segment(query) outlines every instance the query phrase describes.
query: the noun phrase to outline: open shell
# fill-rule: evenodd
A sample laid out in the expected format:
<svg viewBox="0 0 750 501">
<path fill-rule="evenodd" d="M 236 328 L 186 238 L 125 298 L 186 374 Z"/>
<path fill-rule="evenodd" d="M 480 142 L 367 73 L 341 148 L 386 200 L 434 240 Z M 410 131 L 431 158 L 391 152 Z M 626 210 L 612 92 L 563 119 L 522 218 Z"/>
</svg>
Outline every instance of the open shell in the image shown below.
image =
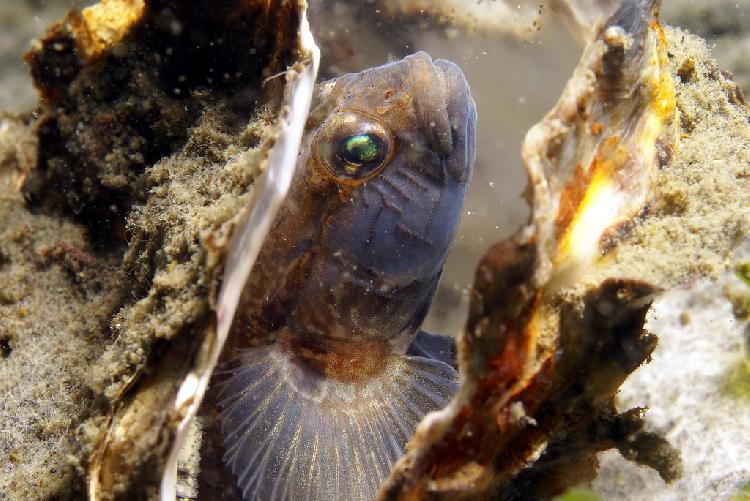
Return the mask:
<svg viewBox="0 0 750 501">
<path fill-rule="evenodd" d="M 89 71 L 94 80 L 98 72 L 107 73 L 107 64 L 117 64 L 117 57 L 137 57 L 144 43 L 170 56 L 172 49 L 158 46 L 158 35 L 138 36 L 141 30 L 166 31 L 178 45 L 185 23 L 196 23 L 193 29 L 209 31 L 223 24 L 227 37 L 240 37 L 240 51 L 245 43 L 252 46 L 241 55 L 247 60 L 233 61 L 238 75 L 249 69 L 258 73 L 246 77 L 262 90 L 263 97 L 276 112 L 276 121 L 262 132 L 253 153 L 240 151 L 231 158 L 223 170 L 240 173 L 245 180 L 263 171 L 264 175 L 252 187 L 252 197 L 247 199 L 245 209 L 236 214 L 218 213 L 202 236 L 203 275 L 215 283 L 225 261 L 225 277 L 218 301 L 216 321 L 204 314 L 172 330 L 166 328 L 167 337 L 173 337 L 167 354 L 156 364 L 140 359 L 154 347 L 147 344 L 129 350 L 136 370 L 125 369 L 107 389 L 111 410 L 95 422 L 88 467 L 88 494 L 91 499 L 110 499 L 124 492 L 156 494 L 149 486 L 162 473 L 160 498 L 175 499 L 177 461 L 180 450 L 211 375 L 230 324 L 239 294 L 259 247 L 288 188 L 292 176 L 319 63 L 319 51 L 310 34 L 304 2 L 240 2 L 219 10 L 200 27 L 187 6 L 180 10 L 161 3 L 138 0 L 105 0 L 81 11 L 72 11 L 64 21 L 55 24 L 27 57 L 45 102 L 54 105 L 79 91 L 69 87 L 70 82 Z M 160 270 L 154 269 L 153 287 L 139 307 L 142 319 L 149 296 L 160 295 L 184 279 L 175 261 Z M 215 301 L 215 287 L 209 286 L 201 302 Z M 240 226 L 230 244 L 225 237 L 234 225 Z M 104 200 L 117 194 L 105 191 L 99 197 Z M 46 189 L 31 185 L 26 188 L 29 192 Z M 88 206 L 98 205 L 94 194 Z M 156 55 L 157 62 L 166 65 L 160 54 Z M 190 81 L 183 75 L 174 82 Z M 181 100 L 179 86 L 173 93 Z M 158 79 L 171 70 L 165 67 Z M 199 335 L 191 339 L 189 332 Z"/>
<path fill-rule="evenodd" d="M 113 485 L 107 481 L 116 475 L 102 475 L 118 463 L 117 452 L 111 449 L 116 442 L 127 443 L 132 433 L 138 433 L 138 428 L 130 425 L 133 421 L 144 421 L 149 408 L 163 405 L 173 398 L 169 423 L 164 423 L 165 431 L 173 429 L 174 438 L 165 461 L 160 498 L 166 500 L 174 499 L 176 494 L 178 458 L 193 419 L 202 400 L 230 327 L 242 288 L 275 215 L 288 190 L 294 170 L 302 134 L 309 109 L 320 56 L 309 29 L 304 3 L 298 3 L 296 16 L 299 20 L 298 37 L 298 62 L 285 72 L 285 86 L 281 111 L 267 140 L 273 144 L 263 165 L 259 166 L 265 173 L 255 186 L 227 252 L 224 277 L 218 301 L 216 324 L 209 323 L 204 334 L 204 340 L 196 356 L 196 363 L 185 376 L 175 397 L 147 384 L 112 419 L 109 431 L 91 462 L 89 494 L 92 499 L 100 499 L 102 491 L 111 491 Z M 270 2 L 264 7 L 268 13 L 280 7 Z M 280 40 L 279 44 L 289 44 L 288 40 Z"/>
<path fill-rule="evenodd" d="M 215 333 L 207 335 L 200 361 L 182 383 L 174 404 L 175 413 L 182 416 L 176 431 L 175 440 L 169 455 L 161 485 L 161 499 L 166 500 L 174 499 L 177 480 L 177 464 L 180 451 L 185 442 L 191 421 L 195 416 L 229 332 L 242 290 L 265 237 L 289 188 L 294 172 L 304 127 L 310 107 L 313 89 L 319 65 L 320 54 L 310 31 L 304 6 L 300 9 L 300 48 L 301 60 L 296 67 L 289 70 L 286 77 L 285 103 L 276 125 L 278 132 L 264 170 L 264 175 L 254 197 L 249 202 L 244 216 L 229 246 L 221 290 L 219 295 Z"/>
<path fill-rule="evenodd" d="M 628 1 L 597 30 L 557 105 L 527 134 L 522 153 L 528 172 L 532 210 L 531 223 L 510 240 L 494 245 L 485 255 L 477 271 L 469 319 L 458 344 L 464 383 L 454 402 L 441 413 L 429 416 L 419 427 L 408 453 L 400 460 L 380 494 L 383 499 L 415 499 L 431 496 L 523 491 L 522 481 L 543 490 L 542 478 L 554 476 L 544 464 L 557 454 L 550 439 L 566 442 L 576 431 L 558 429 L 574 415 L 605 416 L 613 413 L 611 398 L 628 373 L 646 359 L 656 340 L 642 333 L 643 322 L 656 287 L 633 280 L 614 280 L 605 268 L 616 247 L 618 228 L 637 217 L 646 204 L 653 176 L 666 152 L 675 146 L 676 108 L 674 90 L 667 67 L 665 43 L 653 1 Z M 672 464 L 661 473 L 669 479 L 677 473 Z M 617 346 L 628 346 L 627 357 L 621 360 Z"/>
</svg>

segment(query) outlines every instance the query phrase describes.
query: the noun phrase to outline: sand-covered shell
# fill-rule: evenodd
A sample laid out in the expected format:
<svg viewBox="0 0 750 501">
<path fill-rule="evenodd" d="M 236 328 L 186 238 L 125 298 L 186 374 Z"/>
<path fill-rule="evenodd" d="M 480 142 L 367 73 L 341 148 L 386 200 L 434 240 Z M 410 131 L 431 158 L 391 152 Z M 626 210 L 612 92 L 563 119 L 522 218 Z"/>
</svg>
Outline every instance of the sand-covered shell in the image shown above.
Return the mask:
<svg viewBox="0 0 750 501">
<path fill-rule="evenodd" d="M 320 56 L 309 29 L 304 2 L 291 6 L 292 12 L 288 12 L 273 3 L 263 5 L 262 17 L 278 16 L 276 23 L 289 22 L 296 18 L 298 23 L 297 29 L 289 34 L 297 37 L 297 41 L 281 38 L 276 40 L 278 50 L 288 50 L 289 45 L 296 45 L 296 62 L 281 75 L 285 82 L 280 110 L 272 129 L 265 139 L 270 145 L 267 155 L 258 166 L 264 173 L 255 184 L 246 206 L 240 214 L 237 228 L 226 250 L 222 285 L 218 298 L 215 324 L 209 323 L 204 334 L 204 340 L 196 356 L 196 362 L 182 382 L 172 404 L 169 427 L 174 427 L 174 438 L 164 463 L 164 476 L 161 482 L 160 499 L 174 499 L 176 494 L 178 458 L 189 432 L 189 426 L 198 409 L 230 327 L 242 288 L 265 236 L 288 189 L 294 170 L 302 133 L 309 109 Z M 114 417 L 110 433 L 125 442 L 134 428 L 118 429 L 122 421 L 145 419 L 145 415 L 135 418 L 132 413 L 143 413 L 143 400 L 152 405 L 150 392 L 146 390 L 136 397 L 130 405 Z M 100 471 L 110 468 L 106 460 L 117 461 L 116 457 L 106 456 L 109 438 L 105 438 L 100 453 L 93 458 L 90 473 L 90 497 L 97 500 L 102 488 L 110 489 Z M 276 30 L 276 24 L 261 25 L 255 30 Z"/>
<path fill-rule="evenodd" d="M 305 122 L 310 108 L 313 89 L 319 65 L 320 53 L 311 34 L 304 5 L 299 4 L 299 61 L 296 66 L 287 70 L 283 108 L 277 120 L 274 144 L 265 163 L 263 176 L 250 199 L 236 231 L 228 247 L 222 283 L 217 305 L 215 335 L 207 336 L 201 363 L 197 365 L 182 383 L 175 402 L 175 411 L 182 413 L 170 454 L 165 467 L 165 475 L 161 484 L 161 499 L 174 499 L 177 480 L 178 457 L 187 437 L 191 421 L 196 415 L 232 323 L 242 290 L 265 237 L 288 190 L 293 176 Z"/>
<path fill-rule="evenodd" d="M 101 378 L 99 388 L 112 403 L 105 415 L 91 423 L 83 447 L 91 452 L 86 465 L 89 499 L 109 499 L 118 494 L 155 497 L 160 478 L 160 498 L 175 499 L 178 454 L 215 364 L 235 307 L 237 282 L 242 283 L 290 181 L 316 75 L 319 53 L 308 28 L 304 2 L 229 2 L 217 9 L 195 3 L 178 7 L 160 2 L 105 0 L 57 22 L 27 56 L 43 99 L 43 120 L 53 136 L 41 138 L 43 147 L 68 138 L 57 122 L 77 112 L 71 98 L 81 92 L 97 118 L 89 129 L 78 128 L 81 141 L 75 155 L 67 146 L 70 166 L 89 157 L 89 173 L 71 177 L 53 168 L 47 158 L 42 158 L 45 179 L 38 177 L 24 187 L 32 200 L 64 176 L 67 194 L 79 193 L 85 176 L 100 176 L 86 195 L 61 201 L 80 218 L 92 217 L 91 231 L 139 240 L 147 246 L 131 250 L 127 274 L 133 278 L 150 240 L 169 226 L 184 228 L 178 212 L 162 217 L 172 209 L 157 209 L 161 216 L 146 216 L 157 225 L 138 236 L 133 224 L 138 217 L 120 218 L 135 200 L 145 198 L 130 184 L 144 160 L 142 153 L 130 154 L 130 164 L 103 157 L 109 139 L 130 136 L 134 151 L 144 146 L 133 127 L 148 135 L 157 133 L 150 146 L 167 157 L 182 134 L 192 135 L 183 154 L 204 164 L 197 172 L 180 159 L 157 175 L 172 188 L 145 180 L 144 190 L 160 190 L 177 212 L 180 171 L 189 176 L 207 168 L 206 209 L 199 224 L 173 241 L 174 246 L 144 270 L 151 285 L 131 295 L 115 327 L 121 342 L 104 357 L 116 363 L 119 376 Z M 157 296 L 181 303 L 176 297 L 187 291 L 185 279 L 194 283 L 197 302 L 182 303 L 181 314 L 167 306 L 163 320 L 149 328 L 142 323 Z M 111 88 L 129 79 L 152 96 L 124 100 Z M 167 344 L 156 366 L 144 358 L 159 337 Z M 95 128 L 119 122 L 120 130 L 96 136 Z M 157 137 L 172 127 L 160 120 L 170 120 L 176 128 L 165 144 Z M 226 270 L 220 296 L 216 287 L 222 269 Z M 107 78 L 114 66 L 120 68 L 114 82 Z M 242 109 L 233 119 L 221 112 L 230 108 L 232 114 Z M 149 210 L 147 203 L 140 208 L 144 217 Z M 216 304 L 217 314 L 210 313 L 211 304 Z M 193 64 L 183 67 L 183 56 Z M 83 88 L 70 88 L 72 80 Z M 193 131 L 183 128 L 192 121 Z"/>
</svg>

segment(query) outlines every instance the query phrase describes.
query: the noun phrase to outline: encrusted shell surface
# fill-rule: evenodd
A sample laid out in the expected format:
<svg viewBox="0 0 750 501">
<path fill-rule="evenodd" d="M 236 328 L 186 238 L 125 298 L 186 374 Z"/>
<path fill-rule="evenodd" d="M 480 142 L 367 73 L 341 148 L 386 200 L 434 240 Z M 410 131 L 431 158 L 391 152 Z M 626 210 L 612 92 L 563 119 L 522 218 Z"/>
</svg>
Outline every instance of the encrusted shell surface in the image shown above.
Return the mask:
<svg viewBox="0 0 750 501">
<path fill-rule="evenodd" d="M 289 188 L 294 172 L 303 131 L 310 107 L 313 89 L 319 65 L 320 54 L 310 31 L 304 6 L 300 5 L 301 10 L 299 16 L 300 62 L 288 71 L 283 106 L 276 125 L 278 131 L 264 168 L 264 174 L 254 195 L 249 201 L 242 218 L 229 245 L 217 307 L 217 323 L 214 332 L 207 336 L 200 361 L 182 383 L 174 404 L 175 410 L 182 415 L 166 466 L 166 472 L 161 484 L 161 499 L 174 499 L 179 453 L 186 440 L 191 420 L 195 417 L 229 331 L 244 286 L 262 243 Z"/>
<path fill-rule="evenodd" d="M 86 426 L 88 494 L 91 499 L 109 499 L 123 494 L 156 497 L 156 478 L 161 479 L 161 498 L 174 499 L 179 451 L 218 357 L 236 302 L 236 296 L 290 181 L 320 59 L 307 23 L 304 2 L 231 2 L 203 16 L 207 8 L 196 3 L 179 7 L 156 1 L 104 0 L 53 25 L 27 56 L 43 99 L 43 120 L 54 135 L 41 140 L 47 150 L 57 141 L 72 141 L 59 123 L 78 113 L 93 113 L 97 118 L 87 126 L 78 127 L 79 146 L 59 149 L 81 176 L 65 176 L 70 196 L 86 184 L 97 186 L 81 199 L 68 198 L 67 203 L 79 219 L 96 214 L 90 231 L 113 229 L 147 245 L 150 237 L 172 241 L 170 251 L 129 248 L 124 269 L 132 278 L 145 271 L 145 292 L 133 292 L 133 301 L 125 300 L 113 325 L 118 340 L 92 372 L 104 377 L 93 384 L 106 396 L 108 410 Z M 141 176 L 141 187 L 172 205 L 157 208 L 131 183 L 138 175 L 132 164 L 145 162 L 136 130 L 115 130 L 101 139 L 131 141 L 130 166 L 102 159 L 96 128 L 119 120 L 121 128 L 141 128 L 140 133 L 166 132 L 164 119 L 182 128 L 193 120 L 193 129 L 177 133 L 187 140 L 182 148 L 158 144 L 161 165 Z M 206 200 L 204 212 L 191 214 L 197 224 L 189 228 L 179 210 L 185 184 L 195 183 L 203 169 Z M 60 183 L 47 154 L 42 160 L 44 172 L 24 187 L 32 199 L 49 188 L 47 182 Z M 153 313 L 156 299 L 167 316 L 148 327 L 143 322 Z M 110 79 L 134 82 L 136 87 L 109 89 Z M 143 215 L 155 224 L 144 233 L 135 229 Z M 153 97 L 131 98 L 129 91 L 140 86 Z M 143 251 L 162 255 L 143 269 Z M 222 112 L 236 107 L 249 114 L 233 117 Z M 129 213 L 127 222 L 116 215 L 130 211 L 130 204 L 143 204 Z M 221 269 L 226 270 L 221 293 L 217 290 Z M 160 337 L 162 354 L 152 358 Z M 88 174 L 79 168 L 90 157 Z M 112 222 L 113 227 L 96 220 L 103 216 Z M 99 174 L 98 184 L 84 178 Z M 237 225 L 233 240 L 227 237 Z M 186 68 L 179 59 L 191 61 Z"/>
<path fill-rule="evenodd" d="M 587 278 L 593 268 L 607 267 L 608 234 L 617 230 L 617 226 L 634 218 L 645 205 L 661 153 L 656 143 L 668 150 L 674 147 L 676 112 L 674 90 L 666 63 L 666 49 L 653 2 L 629 1 L 599 27 L 556 106 L 527 135 L 522 149 L 530 181 L 531 223 L 510 240 L 494 245 L 485 255 L 477 272 L 469 319 L 458 345 L 465 381 L 457 398 L 446 410 L 423 421 L 408 452 L 396 466 L 381 495 L 385 499 L 415 499 L 425 495 L 464 495 L 525 489 L 513 483 L 529 482 L 542 492 L 543 478 L 553 476 L 542 464 L 555 454 L 552 441 L 572 440 L 575 429 L 557 430 L 573 415 L 591 413 L 583 422 L 612 414 L 611 398 L 625 376 L 647 358 L 656 340 L 640 332 L 656 287 L 627 277 Z M 616 346 L 628 345 L 628 360 L 620 360 Z M 678 468 L 667 461 L 664 477 L 674 477 Z"/>
</svg>

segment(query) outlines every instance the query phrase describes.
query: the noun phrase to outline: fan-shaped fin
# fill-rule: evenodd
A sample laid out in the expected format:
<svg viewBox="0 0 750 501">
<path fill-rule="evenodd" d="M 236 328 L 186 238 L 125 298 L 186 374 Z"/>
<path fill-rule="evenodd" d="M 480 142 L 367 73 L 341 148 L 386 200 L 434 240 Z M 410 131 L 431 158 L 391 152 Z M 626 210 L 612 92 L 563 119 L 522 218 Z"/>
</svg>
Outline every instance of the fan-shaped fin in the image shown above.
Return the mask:
<svg viewBox="0 0 750 501">
<path fill-rule="evenodd" d="M 428 358 L 444 362 L 455 368 L 457 367 L 457 356 L 455 340 L 453 337 L 435 334 L 420 330 L 407 351 L 407 355 L 420 356 L 418 357 Z"/>
<path fill-rule="evenodd" d="M 371 500 L 375 498 L 379 485 L 400 455 L 422 417 L 427 413 L 445 407 L 458 388 L 457 373 L 451 366 L 439 361 L 420 357 L 392 355 L 381 374 L 354 382 L 327 378 L 293 360 L 278 346 L 244 350 L 240 355 L 241 366 L 233 371 L 220 390 L 221 428 L 225 450 L 224 461 L 233 473 L 245 500 Z"/>
</svg>

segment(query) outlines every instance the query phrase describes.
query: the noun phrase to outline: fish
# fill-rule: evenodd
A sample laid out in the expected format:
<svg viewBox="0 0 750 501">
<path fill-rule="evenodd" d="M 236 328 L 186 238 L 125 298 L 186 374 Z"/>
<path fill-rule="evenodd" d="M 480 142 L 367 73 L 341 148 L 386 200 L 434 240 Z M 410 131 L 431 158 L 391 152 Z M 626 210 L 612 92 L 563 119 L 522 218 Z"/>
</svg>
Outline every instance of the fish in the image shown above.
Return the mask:
<svg viewBox="0 0 750 501">
<path fill-rule="evenodd" d="M 476 108 L 465 76 L 456 64 L 419 52 L 394 62 L 318 84 L 290 189 L 245 286 L 222 359 L 227 364 L 218 387 L 218 413 L 224 462 L 245 500 L 337 499 L 358 500 L 372 499 L 424 416 L 447 405 L 459 387 L 453 339 L 420 330 L 434 295 L 459 224 L 475 158 Z"/>
</svg>

